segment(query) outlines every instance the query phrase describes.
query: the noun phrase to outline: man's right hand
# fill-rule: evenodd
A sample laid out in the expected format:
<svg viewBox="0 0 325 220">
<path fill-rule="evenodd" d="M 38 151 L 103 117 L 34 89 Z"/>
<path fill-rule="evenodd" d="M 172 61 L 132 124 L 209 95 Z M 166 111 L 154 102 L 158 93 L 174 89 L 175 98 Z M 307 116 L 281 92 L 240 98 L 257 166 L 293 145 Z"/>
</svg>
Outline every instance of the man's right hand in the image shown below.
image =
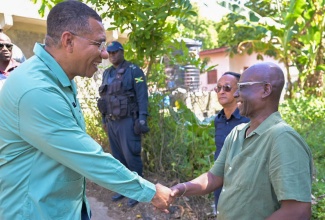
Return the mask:
<svg viewBox="0 0 325 220">
<path fill-rule="evenodd" d="M 171 191 L 171 196 L 174 197 L 179 197 L 185 194 L 186 190 L 186 186 L 185 184 L 187 183 L 179 183 L 181 184 L 174 185 L 174 186 L 170 188 L 172 192 Z"/>
<path fill-rule="evenodd" d="M 171 196 L 170 197 L 171 191 L 169 188 L 157 183 L 156 186 L 156 193 L 151 202 L 156 208 L 167 213 L 169 212 L 168 209 L 173 200 Z"/>
</svg>

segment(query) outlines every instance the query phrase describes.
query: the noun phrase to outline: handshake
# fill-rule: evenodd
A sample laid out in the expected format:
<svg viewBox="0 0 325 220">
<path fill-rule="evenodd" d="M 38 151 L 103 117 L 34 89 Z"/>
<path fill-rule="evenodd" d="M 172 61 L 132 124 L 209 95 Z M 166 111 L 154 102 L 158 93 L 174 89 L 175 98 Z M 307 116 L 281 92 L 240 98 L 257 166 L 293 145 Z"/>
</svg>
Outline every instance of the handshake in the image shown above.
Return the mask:
<svg viewBox="0 0 325 220">
<path fill-rule="evenodd" d="M 168 210 L 169 207 L 176 198 L 181 196 L 184 195 L 187 189 L 185 183 L 179 184 L 176 185 L 170 188 L 164 186 L 158 183 L 158 184 L 154 185 L 156 186 L 156 193 L 151 202 L 156 208 L 166 213 L 170 212 Z"/>
</svg>

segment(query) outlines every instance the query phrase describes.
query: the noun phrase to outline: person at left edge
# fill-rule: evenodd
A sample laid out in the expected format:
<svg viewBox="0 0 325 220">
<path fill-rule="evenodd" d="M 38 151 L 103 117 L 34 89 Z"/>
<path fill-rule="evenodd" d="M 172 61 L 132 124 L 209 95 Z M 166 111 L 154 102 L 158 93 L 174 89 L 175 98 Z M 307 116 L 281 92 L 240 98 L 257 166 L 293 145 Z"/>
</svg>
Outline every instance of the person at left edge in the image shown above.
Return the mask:
<svg viewBox="0 0 325 220">
<path fill-rule="evenodd" d="M 69 220 L 90 220 L 91 214 L 85 191 L 85 177 L 90 180 L 110 190 L 117 192 L 141 202 L 151 202 L 154 206 L 166 211 L 170 203 L 170 190 L 160 184 L 154 185 L 128 169 L 111 155 L 103 151 L 101 146 L 85 132 L 85 123 L 77 96 L 77 88 L 73 79 L 77 76 L 90 78 L 97 71 L 99 63 L 108 57 L 106 46 L 106 34 L 101 19 L 97 13 L 85 4 L 78 1 L 63 1 L 52 8 L 47 17 L 47 33 L 44 45 L 37 43 L 34 48 L 35 55 L 16 68 L 8 78 L 0 93 L 0 220 L 56 220 L 60 219 Z"/>
<path fill-rule="evenodd" d="M 13 45 L 10 38 L 7 35 L 0 31 L 0 90 L 3 85 L 5 81 L 10 74 L 16 67 L 20 65 L 20 63 L 14 60 L 13 57 Z"/>
<path fill-rule="evenodd" d="M 144 73 L 139 67 L 124 59 L 124 47 L 117 41 L 112 41 L 107 47 L 107 51 L 109 55 L 109 60 L 113 65 L 104 71 L 103 76 L 102 84 L 99 89 L 100 97 L 98 101 L 98 108 L 102 115 L 103 128 L 107 132 L 111 149 L 113 156 L 117 159 L 129 169 L 137 173 L 138 175 L 143 176 L 143 165 L 141 157 L 141 134 L 145 133 L 149 131 L 147 124 L 148 106 L 148 89 Z M 139 202 L 129 197 L 127 204 L 129 207 L 133 207 Z M 118 193 L 112 196 L 112 201 L 117 201 L 125 197 Z"/>
<path fill-rule="evenodd" d="M 15 61 L 19 63 L 23 63 L 26 59 L 26 58 L 23 52 L 16 44 L 12 43 L 13 44 L 12 51 L 12 56 L 11 58 L 15 60 Z M 3 30 L 4 29 L 0 29 L 0 34 L 3 33 L 5 34 Z"/>
</svg>

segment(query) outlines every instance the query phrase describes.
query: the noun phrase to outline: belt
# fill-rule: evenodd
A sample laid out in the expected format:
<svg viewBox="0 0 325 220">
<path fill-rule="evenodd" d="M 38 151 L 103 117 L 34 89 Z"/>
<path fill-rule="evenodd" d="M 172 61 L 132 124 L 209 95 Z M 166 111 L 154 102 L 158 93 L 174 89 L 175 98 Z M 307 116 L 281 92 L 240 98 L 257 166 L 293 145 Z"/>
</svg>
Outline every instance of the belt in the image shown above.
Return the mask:
<svg viewBox="0 0 325 220">
<path fill-rule="evenodd" d="M 121 119 L 120 117 L 112 115 L 106 115 L 105 118 L 106 120 L 115 121 Z"/>
</svg>

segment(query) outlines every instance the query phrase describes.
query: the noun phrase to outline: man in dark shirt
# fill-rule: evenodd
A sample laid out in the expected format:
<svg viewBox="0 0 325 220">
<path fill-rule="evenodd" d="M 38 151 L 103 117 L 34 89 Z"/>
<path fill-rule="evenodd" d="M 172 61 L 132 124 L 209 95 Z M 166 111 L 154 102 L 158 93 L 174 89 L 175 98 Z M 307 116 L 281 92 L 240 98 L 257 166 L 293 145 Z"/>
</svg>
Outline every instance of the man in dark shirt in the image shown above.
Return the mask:
<svg viewBox="0 0 325 220">
<path fill-rule="evenodd" d="M 215 139 L 216 149 L 214 157 L 215 161 L 217 159 L 220 153 L 226 137 L 234 127 L 240 124 L 249 122 L 248 118 L 241 116 L 238 109 L 236 100 L 233 95 L 237 89 L 237 84 L 240 78 L 240 74 L 232 72 L 225 72 L 218 81 L 217 85 L 214 89 L 217 94 L 219 103 L 221 104 L 223 108 L 216 116 L 214 121 L 215 129 Z M 221 187 L 220 189 L 214 191 L 215 201 L 215 209 L 217 206 L 218 202 L 221 191 Z"/>
</svg>

